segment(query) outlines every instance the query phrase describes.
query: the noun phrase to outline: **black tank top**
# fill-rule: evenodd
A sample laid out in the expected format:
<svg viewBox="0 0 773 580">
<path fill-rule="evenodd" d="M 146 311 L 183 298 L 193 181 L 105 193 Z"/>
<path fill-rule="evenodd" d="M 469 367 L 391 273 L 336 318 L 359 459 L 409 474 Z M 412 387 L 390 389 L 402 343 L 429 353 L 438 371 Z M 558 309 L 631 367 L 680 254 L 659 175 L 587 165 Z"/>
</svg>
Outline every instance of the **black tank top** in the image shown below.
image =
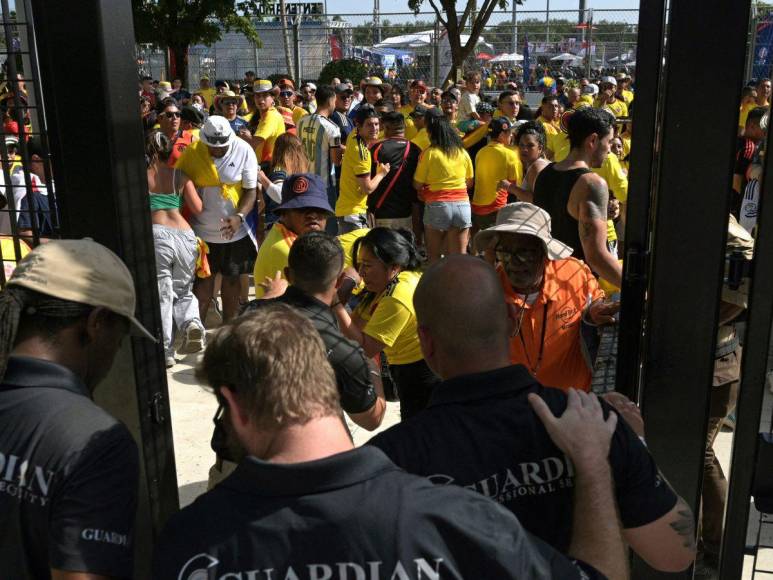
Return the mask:
<svg viewBox="0 0 773 580">
<path fill-rule="evenodd" d="M 550 215 L 552 224 L 551 231 L 553 237 L 573 248 L 573 257 L 584 260 L 584 255 L 578 231 L 578 221 L 569 214 L 567 207 L 572 189 L 581 176 L 591 172 L 586 168 L 582 168 L 560 171 L 555 169 L 555 164 L 551 163 L 540 172 L 535 183 L 533 199 L 535 205 L 543 209 Z"/>
</svg>

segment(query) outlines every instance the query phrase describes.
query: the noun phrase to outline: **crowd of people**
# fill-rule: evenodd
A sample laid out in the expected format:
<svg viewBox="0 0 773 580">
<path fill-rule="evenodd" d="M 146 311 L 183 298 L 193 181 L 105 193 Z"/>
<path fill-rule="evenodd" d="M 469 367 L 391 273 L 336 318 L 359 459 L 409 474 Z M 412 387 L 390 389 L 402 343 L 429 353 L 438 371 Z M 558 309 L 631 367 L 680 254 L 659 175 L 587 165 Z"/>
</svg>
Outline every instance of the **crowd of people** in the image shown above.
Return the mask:
<svg viewBox="0 0 773 580">
<path fill-rule="evenodd" d="M 506 86 L 492 101 L 481 94 L 481 73 L 470 70 L 461 83 L 437 91 L 417 79 L 405 90 L 374 77 L 325 85 L 282 78 L 275 83 L 248 73 L 240 87 L 203 78 L 197 91 L 144 77 L 139 93 L 162 320 L 161 344 L 168 367 L 181 355 L 204 351 L 197 378 L 215 392 L 217 409 L 212 445 L 218 457 L 210 472 L 210 490 L 171 519 L 159 539 L 153 557 L 153 578 L 255 577 L 304 578 L 628 578 L 628 547 L 657 571 L 679 572 L 716 548 L 724 499 L 705 500 L 697 544 L 691 508 L 673 490 L 646 448 L 642 419 L 635 405 L 616 392 L 600 399 L 590 392 L 597 327 L 615 323 L 622 272 L 617 243 L 624 236 L 634 96 L 628 74 L 581 80 L 575 88 L 556 78 L 535 111 L 525 105 L 518 85 Z M 134 318 L 134 285 L 120 259 L 94 241 L 49 241 L 23 259 L 0 298 L 0 558 L 13 578 L 130 577 L 132 568 L 132 529 L 136 507 L 137 449 L 126 429 L 89 400 L 95 384 L 108 372 L 124 335 L 131 329 L 154 339 Z M 368 431 L 383 425 L 387 401 L 400 401 L 401 422 L 355 449 L 344 416 Z M 759 139 L 759 107 L 748 104 L 742 139 Z M 737 340 L 720 327 L 721 360 L 737 357 Z M 720 497 L 724 476 L 711 456 L 713 490 Z M 728 296 L 727 326 L 744 306 Z M 734 380 L 720 380 L 728 414 Z M 65 259 L 77 268 L 50 268 Z"/>
</svg>

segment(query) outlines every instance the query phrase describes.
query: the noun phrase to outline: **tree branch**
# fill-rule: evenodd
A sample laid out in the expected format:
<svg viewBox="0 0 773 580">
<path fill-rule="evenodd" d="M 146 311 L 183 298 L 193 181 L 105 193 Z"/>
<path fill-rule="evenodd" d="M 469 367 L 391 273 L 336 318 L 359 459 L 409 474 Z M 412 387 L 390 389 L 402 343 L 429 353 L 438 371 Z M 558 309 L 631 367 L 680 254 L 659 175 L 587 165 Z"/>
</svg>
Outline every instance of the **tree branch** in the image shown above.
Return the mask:
<svg viewBox="0 0 773 580">
<path fill-rule="evenodd" d="M 447 29 L 448 29 L 448 25 L 447 21 L 443 19 L 441 9 L 437 7 L 434 0 L 429 0 L 429 2 L 435 12 L 438 19 L 443 26 Z"/>
</svg>

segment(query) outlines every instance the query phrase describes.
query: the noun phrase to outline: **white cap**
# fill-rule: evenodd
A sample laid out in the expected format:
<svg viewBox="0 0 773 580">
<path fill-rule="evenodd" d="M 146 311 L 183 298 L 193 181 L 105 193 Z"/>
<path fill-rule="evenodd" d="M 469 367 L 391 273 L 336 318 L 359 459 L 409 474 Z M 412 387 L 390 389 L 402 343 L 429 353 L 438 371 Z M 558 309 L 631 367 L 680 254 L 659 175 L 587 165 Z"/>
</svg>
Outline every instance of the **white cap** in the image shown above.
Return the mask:
<svg viewBox="0 0 773 580">
<path fill-rule="evenodd" d="M 599 89 L 597 85 L 593 83 L 592 83 L 582 87 L 581 93 L 584 95 L 591 95 L 591 96 L 595 95 L 599 93 Z"/>
<path fill-rule="evenodd" d="M 600 84 L 607 83 L 608 83 L 616 87 L 617 85 L 617 80 L 612 76 L 605 76 L 600 78 Z"/>
<path fill-rule="evenodd" d="M 214 115 L 209 117 L 200 130 L 200 138 L 206 145 L 217 148 L 228 147 L 234 137 L 234 133 L 227 119 L 221 116 Z"/>
</svg>

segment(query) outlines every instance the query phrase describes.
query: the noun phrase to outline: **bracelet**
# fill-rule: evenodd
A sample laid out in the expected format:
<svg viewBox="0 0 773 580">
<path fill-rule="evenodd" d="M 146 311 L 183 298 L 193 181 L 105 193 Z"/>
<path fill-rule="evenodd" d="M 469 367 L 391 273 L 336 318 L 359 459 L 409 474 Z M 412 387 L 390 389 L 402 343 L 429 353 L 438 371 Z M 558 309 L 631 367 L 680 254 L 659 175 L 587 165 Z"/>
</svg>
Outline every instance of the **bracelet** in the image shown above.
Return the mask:
<svg viewBox="0 0 773 580">
<path fill-rule="evenodd" d="M 239 217 L 241 221 L 241 223 L 244 223 L 245 221 L 245 217 L 243 213 L 239 212 L 238 211 L 235 215 Z"/>
</svg>

